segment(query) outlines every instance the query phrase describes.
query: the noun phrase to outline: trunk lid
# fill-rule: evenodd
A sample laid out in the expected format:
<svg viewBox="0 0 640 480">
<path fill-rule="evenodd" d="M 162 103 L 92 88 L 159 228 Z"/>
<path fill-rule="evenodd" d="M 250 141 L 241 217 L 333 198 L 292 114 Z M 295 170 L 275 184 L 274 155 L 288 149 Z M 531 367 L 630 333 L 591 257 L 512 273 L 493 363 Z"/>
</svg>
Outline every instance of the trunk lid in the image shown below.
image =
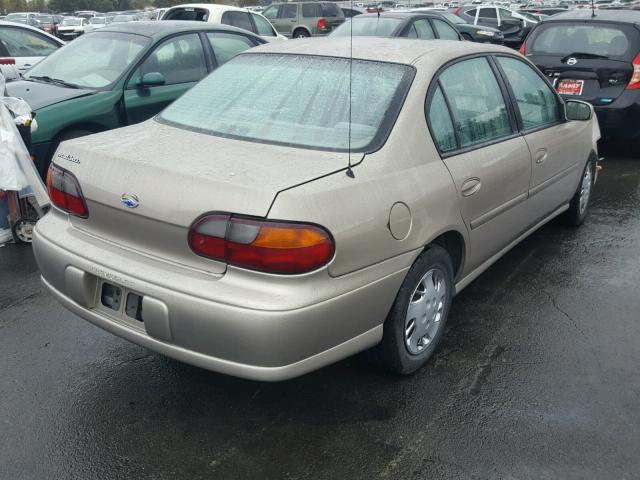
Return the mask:
<svg viewBox="0 0 640 480">
<path fill-rule="evenodd" d="M 189 248 L 187 241 L 189 227 L 201 215 L 208 212 L 226 212 L 261 217 L 266 216 L 275 197 L 279 191 L 347 167 L 347 154 L 291 148 L 229 139 L 176 128 L 151 120 L 137 125 L 64 142 L 55 154 L 53 162 L 76 174 L 90 213 L 88 219 L 70 218 L 74 226 L 92 235 L 157 258 L 215 273 L 224 273 L 226 264 L 195 255 Z"/>
<path fill-rule="evenodd" d="M 532 32 L 526 42 L 526 55 L 544 74 L 548 76 L 558 91 L 567 98 L 575 98 L 587 101 L 597 106 L 610 104 L 624 92 L 633 74 L 633 60 L 640 50 L 640 32 L 632 25 L 601 21 L 595 20 L 571 20 L 544 23 Z"/>
</svg>

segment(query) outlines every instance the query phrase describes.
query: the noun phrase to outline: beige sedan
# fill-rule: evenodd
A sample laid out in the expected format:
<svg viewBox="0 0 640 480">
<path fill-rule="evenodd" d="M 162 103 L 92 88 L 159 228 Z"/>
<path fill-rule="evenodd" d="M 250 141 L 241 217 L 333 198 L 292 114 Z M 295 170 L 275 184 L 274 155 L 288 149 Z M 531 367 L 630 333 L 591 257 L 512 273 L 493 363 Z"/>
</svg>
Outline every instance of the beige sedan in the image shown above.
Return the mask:
<svg viewBox="0 0 640 480">
<path fill-rule="evenodd" d="M 114 334 L 184 362 L 231 375 L 260 380 L 281 380 L 297 376 L 362 351 L 389 371 L 406 374 L 422 366 L 434 352 L 443 333 L 452 298 L 518 242 L 561 213 L 570 224 L 579 225 L 585 218 L 596 173 L 598 124 L 588 103 L 562 100 L 529 61 L 508 48 L 464 42 L 353 38 L 353 60 L 348 42 L 341 38 L 307 40 L 262 46 L 241 54 L 214 72 L 151 121 L 62 143 L 49 172 L 48 186 L 54 208 L 36 225 L 34 247 L 45 285 L 66 308 Z"/>
</svg>

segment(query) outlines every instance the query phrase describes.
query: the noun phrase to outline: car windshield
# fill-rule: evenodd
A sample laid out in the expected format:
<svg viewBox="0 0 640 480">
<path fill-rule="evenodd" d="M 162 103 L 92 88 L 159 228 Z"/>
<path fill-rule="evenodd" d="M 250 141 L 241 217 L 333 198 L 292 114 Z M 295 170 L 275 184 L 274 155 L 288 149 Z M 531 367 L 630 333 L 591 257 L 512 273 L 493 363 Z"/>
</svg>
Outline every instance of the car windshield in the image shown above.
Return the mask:
<svg viewBox="0 0 640 480">
<path fill-rule="evenodd" d="M 129 22 L 134 21 L 135 16 L 125 15 L 118 15 L 113 18 L 112 23 L 118 23 Z"/>
<path fill-rule="evenodd" d="M 80 37 L 46 58 L 33 67 L 24 77 L 38 81 L 57 80 L 80 87 L 91 88 L 102 88 L 108 86 L 118 79 L 129 66 L 141 53 L 151 39 L 140 35 L 111 32 L 95 32 Z"/>
<path fill-rule="evenodd" d="M 630 60 L 632 56 L 631 48 L 632 44 L 628 36 L 634 32 L 627 32 L 620 27 L 615 25 L 594 24 L 590 25 L 582 23 L 576 24 L 555 23 L 543 24 L 532 41 L 527 43 L 527 53 L 538 54 L 561 55 L 582 54 L 602 56 Z"/>
<path fill-rule="evenodd" d="M 403 19 L 380 16 L 356 16 L 342 24 L 332 32 L 330 36 L 348 37 L 352 34 L 355 36 L 370 36 L 387 37 L 391 36 L 398 26 L 404 21 Z"/>
<path fill-rule="evenodd" d="M 356 60 L 352 62 L 351 85 L 350 89 L 350 59 L 299 55 L 253 54 L 242 54 L 215 71 L 162 112 L 158 121 L 214 135 L 258 142 L 336 151 L 366 151 L 380 145 L 390 130 L 410 84 L 414 70 L 411 66 L 379 62 Z M 351 115 L 348 109 L 351 89 Z"/>
<path fill-rule="evenodd" d="M 458 16 L 454 14 L 450 13 L 440 13 L 440 15 L 441 15 L 452 23 L 455 24 L 464 24 L 468 22 L 466 22 Z"/>
<path fill-rule="evenodd" d="M 79 26 L 82 24 L 82 20 L 79 18 L 64 18 L 61 23 L 62 26 Z"/>
</svg>

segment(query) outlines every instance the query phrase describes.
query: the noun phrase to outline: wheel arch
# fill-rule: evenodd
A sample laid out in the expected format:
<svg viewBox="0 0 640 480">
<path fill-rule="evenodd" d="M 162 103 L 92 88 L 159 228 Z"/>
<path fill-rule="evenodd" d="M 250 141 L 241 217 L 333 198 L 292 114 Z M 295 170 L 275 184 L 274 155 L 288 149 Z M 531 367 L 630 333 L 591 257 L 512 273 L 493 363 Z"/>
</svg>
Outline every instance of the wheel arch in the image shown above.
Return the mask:
<svg viewBox="0 0 640 480">
<path fill-rule="evenodd" d="M 464 236 L 460 231 L 454 229 L 450 229 L 441 233 L 426 244 L 425 249 L 426 251 L 432 245 L 437 245 L 445 249 L 451 258 L 454 274 L 454 281 L 458 279 L 463 270 L 464 264 L 466 257 L 466 251 L 467 243 Z"/>
<path fill-rule="evenodd" d="M 313 36 L 312 33 L 309 28 L 303 25 L 299 25 L 295 27 L 294 28 L 292 31 L 291 37 L 294 38 L 297 31 L 302 30 L 306 31 L 309 35 L 309 36 Z"/>
</svg>

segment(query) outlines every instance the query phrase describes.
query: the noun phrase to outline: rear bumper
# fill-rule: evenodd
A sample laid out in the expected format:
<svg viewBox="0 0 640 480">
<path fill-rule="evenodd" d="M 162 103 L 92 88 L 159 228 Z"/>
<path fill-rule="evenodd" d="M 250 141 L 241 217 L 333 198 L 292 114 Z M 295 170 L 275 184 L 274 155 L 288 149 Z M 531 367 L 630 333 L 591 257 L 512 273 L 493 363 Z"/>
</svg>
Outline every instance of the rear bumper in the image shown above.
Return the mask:
<svg viewBox="0 0 640 480">
<path fill-rule="evenodd" d="M 640 90 L 625 90 L 615 101 L 608 105 L 594 107 L 602 131 L 604 136 L 626 139 L 637 139 L 640 135 Z"/>
<path fill-rule="evenodd" d="M 294 278 L 262 275 L 230 268 L 224 275 L 212 275 L 166 264 L 166 270 L 159 269 L 163 261 L 149 259 L 80 232 L 69 224 L 66 216 L 54 210 L 38 223 L 35 231 L 34 252 L 42 273 L 43 283 L 67 309 L 109 332 L 178 360 L 221 373 L 262 381 L 278 381 L 298 376 L 349 356 L 374 345 L 382 339 L 382 324 L 414 256 L 410 254 L 394 258 L 358 272 L 338 278 L 331 278 L 325 269 L 303 277 Z M 144 295 L 142 311 L 144 323 L 128 317 L 122 305 L 118 313 L 100 304 L 100 292 L 103 281 L 120 286 L 125 293 Z"/>
</svg>

